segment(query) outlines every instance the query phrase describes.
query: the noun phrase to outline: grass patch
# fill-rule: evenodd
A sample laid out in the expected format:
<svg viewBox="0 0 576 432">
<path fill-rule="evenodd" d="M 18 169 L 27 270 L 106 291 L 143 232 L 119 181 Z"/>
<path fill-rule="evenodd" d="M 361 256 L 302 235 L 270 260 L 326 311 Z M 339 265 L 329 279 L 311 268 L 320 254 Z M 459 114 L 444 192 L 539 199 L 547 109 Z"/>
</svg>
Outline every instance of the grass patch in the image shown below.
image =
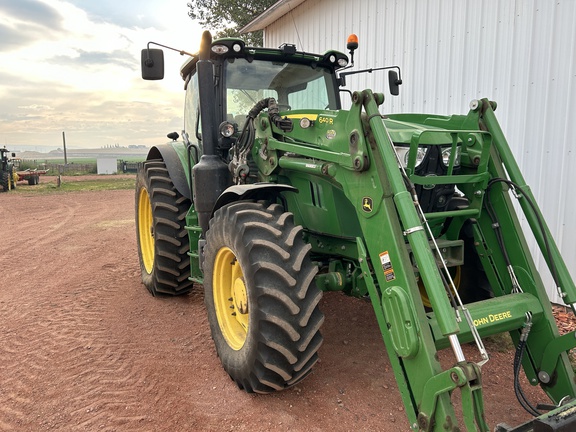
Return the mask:
<svg viewBox="0 0 576 432">
<path fill-rule="evenodd" d="M 42 183 L 42 176 L 39 185 L 31 186 L 25 183 L 19 185 L 9 193 L 28 194 L 40 194 L 63 193 L 77 191 L 90 191 L 113 190 L 123 190 L 134 189 L 135 185 L 136 175 L 127 177 L 104 176 L 100 179 L 87 179 L 83 180 L 80 176 L 73 181 L 67 181 L 66 178 L 62 178 L 60 187 L 53 181 Z"/>
</svg>

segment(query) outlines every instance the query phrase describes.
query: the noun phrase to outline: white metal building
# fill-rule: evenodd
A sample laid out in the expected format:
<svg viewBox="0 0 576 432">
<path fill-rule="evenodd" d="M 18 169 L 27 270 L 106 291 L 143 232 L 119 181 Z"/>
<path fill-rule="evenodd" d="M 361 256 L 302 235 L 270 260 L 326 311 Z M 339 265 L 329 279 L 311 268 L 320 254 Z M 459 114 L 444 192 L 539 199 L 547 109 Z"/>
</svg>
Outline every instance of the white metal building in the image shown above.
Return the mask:
<svg viewBox="0 0 576 432">
<path fill-rule="evenodd" d="M 117 158 L 97 158 L 97 174 L 117 174 Z"/>
<path fill-rule="evenodd" d="M 265 46 L 276 47 L 284 43 L 295 43 L 300 51 L 323 52 L 328 49 L 345 50 L 347 36 L 352 32 L 358 35 L 360 45 L 354 57 L 357 69 L 394 65 L 401 66 L 403 83 L 400 96 L 395 98 L 388 96 L 381 112 L 427 112 L 437 114 L 466 114 L 471 100 L 485 97 L 498 102 L 497 115 L 522 171 L 542 210 L 551 231 L 574 278 L 576 274 L 576 227 L 570 223 L 576 219 L 576 201 L 571 195 L 576 182 L 576 116 L 570 107 L 576 96 L 576 0 L 281 0 L 245 27 L 245 31 L 264 29 Z M 369 88 L 387 93 L 387 75 L 375 73 L 347 77 L 347 89 Z M 561 303 L 544 261 L 533 239 L 528 239 L 552 301 Z"/>
</svg>

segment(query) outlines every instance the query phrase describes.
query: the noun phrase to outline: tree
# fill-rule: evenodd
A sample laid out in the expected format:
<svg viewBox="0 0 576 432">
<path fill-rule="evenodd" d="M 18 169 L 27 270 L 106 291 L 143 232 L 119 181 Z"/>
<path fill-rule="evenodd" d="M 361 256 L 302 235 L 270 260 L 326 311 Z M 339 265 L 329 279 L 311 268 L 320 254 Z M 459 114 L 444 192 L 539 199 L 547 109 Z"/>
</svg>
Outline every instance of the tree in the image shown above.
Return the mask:
<svg viewBox="0 0 576 432">
<path fill-rule="evenodd" d="M 254 0 L 248 1 L 244 0 L 193 0 L 186 5 L 189 7 L 188 15 L 193 19 L 199 21 L 200 25 L 209 30 L 215 32 L 215 37 L 240 37 L 246 41 L 249 45 L 257 46 L 261 46 L 263 42 L 263 36 L 262 31 L 252 32 L 240 35 L 239 30 L 277 1 L 275 0 Z"/>
</svg>

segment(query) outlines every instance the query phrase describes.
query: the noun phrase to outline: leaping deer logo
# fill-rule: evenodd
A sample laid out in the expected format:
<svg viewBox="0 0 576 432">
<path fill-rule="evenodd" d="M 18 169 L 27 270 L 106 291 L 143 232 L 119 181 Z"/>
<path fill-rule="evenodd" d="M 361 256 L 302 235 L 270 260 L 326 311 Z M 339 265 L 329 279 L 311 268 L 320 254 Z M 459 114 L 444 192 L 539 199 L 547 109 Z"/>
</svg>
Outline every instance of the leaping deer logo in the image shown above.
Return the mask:
<svg viewBox="0 0 576 432">
<path fill-rule="evenodd" d="M 364 197 L 362 203 L 362 210 L 366 212 L 372 212 L 373 208 L 373 200 L 369 197 Z"/>
</svg>

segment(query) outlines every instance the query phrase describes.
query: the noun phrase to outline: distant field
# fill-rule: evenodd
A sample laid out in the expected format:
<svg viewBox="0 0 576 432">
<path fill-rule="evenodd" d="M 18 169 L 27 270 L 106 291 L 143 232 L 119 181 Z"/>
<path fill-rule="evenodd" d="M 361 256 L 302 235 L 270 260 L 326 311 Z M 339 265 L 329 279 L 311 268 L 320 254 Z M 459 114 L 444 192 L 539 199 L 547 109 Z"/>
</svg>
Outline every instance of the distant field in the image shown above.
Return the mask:
<svg viewBox="0 0 576 432">
<path fill-rule="evenodd" d="M 36 158 L 32 159 L 28 158 L 23 159 L 23 164 L 42 164 L 42 163 L 54 165 L 62 165 L 65 163 L 64 158 Z M 96 165 L 97 161 L 97 158 L 72 158 L 68 157 L 68 165 L 75 164 L 92 164 Z M 130 156 L 121 158 L 117 158 L 119 161 L 134 162 L 141 162 L 146 159 L 146 155 L 139 155 L 137 156 Z M 111 155 L 110 158 L 114 158 Z"/>
<path fill-rule="evenodd" d="M 83 158 L 68 158 L 68 163 L 64 164 L 64 159 L 46 159 L 42 158 L 32 159 L 23 159 L 18 170 L 35 169 L 45 169 L 49 170 L 50 174 L 78 175 L 91 174 L 97 174 L 97 158 L 87 157 Z M 123 171 L 122 162 L 132 163 L 143 162 L 146 158 L 145 154 L 136 156 L 129 156 L 125 158 L 117 158 L 118 173 Z"/>
<path fill-rule="evenodd" d="M 60 186 L 58 186 L 57 176 L 41 176 L 39 185 L 29 186 L 26 182 L 19 182 L 14 190 L 8 193 L 25 194 L 25 195 L 34 194 L 40 194 L 63 193 L 74 191 L 124 190 L 134 188 L 136 176 L 135 174 L 120 174 L 116 175 L 97 175 L 75 176 L 61 176 Z"/>
</svg>

